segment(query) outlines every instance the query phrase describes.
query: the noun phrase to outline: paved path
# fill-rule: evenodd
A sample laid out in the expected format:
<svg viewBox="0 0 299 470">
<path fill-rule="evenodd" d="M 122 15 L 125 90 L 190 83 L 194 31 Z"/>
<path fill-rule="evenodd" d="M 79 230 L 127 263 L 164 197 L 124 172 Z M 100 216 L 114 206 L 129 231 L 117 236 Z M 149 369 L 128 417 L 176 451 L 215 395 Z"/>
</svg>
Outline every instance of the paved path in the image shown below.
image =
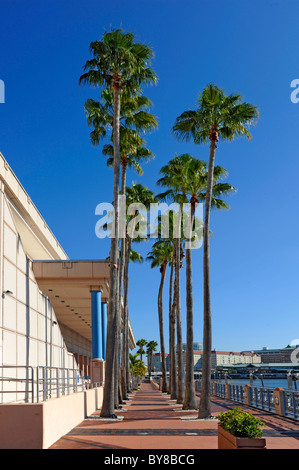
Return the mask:
<svg viewBox="0 0 299 470">
<path fill-rule="evenodd" d="M 217 449 L 217 420 L 197 420 L 197 413 L 193 411 L 183 411 L 182 406 L 170 401 L 168 394 L 162 394 L 153 383 L 142 383 L 140 390 L 133 394 L 123 409 L 116 413 L 118 417 L 123 417 L 123 420 L 100 420 L 100 411 L 95 412 L 92 416 L 85 420 L 51 446 L 50 449 L 173 449 Z M 299 449 L 299 423 L 294 422 L 257 410 L 250 409 L 249 411 L 260 417 L 268 425 L 264 430 L 264 436 L 267 440 L 267 449 Z M 234 408 L 239 405 L 230 401 L 212 397 L 212 412 L 215 416 L 221 411 Z"/>
</svg>

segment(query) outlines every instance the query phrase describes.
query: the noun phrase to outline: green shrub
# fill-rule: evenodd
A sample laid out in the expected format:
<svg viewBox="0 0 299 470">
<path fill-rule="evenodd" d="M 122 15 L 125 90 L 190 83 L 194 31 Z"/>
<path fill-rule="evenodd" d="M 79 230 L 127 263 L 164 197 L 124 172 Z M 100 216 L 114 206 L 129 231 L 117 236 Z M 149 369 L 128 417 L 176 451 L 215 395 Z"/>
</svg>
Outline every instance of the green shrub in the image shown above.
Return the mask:
<svg viewBox="0 0 299 470">
<path fill-rule="evenodd" d="M 249 413 L 244 411 L 240 408 L 236 408 L 225 412 L 220 412 L 217 417 L 219 419 L 219 423 L 221 427 L 229 432 L 236 437 L 257 438 L 262 437 L 262 427 L 266 425 L 260 419 Z"/>
</svg>

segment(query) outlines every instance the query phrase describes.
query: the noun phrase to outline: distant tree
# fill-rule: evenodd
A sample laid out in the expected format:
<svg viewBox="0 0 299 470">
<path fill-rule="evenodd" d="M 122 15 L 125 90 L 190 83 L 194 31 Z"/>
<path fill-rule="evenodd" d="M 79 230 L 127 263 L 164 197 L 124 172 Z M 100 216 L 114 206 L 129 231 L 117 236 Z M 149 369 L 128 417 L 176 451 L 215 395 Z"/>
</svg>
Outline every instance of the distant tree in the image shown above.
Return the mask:
<svg viewBox="0 0 299 470">
<path fill-rule="evenodd" d="M 149 377 L 151 377 L 152 367 L 152 361 L 153 353 L 155 352 L 158 345 L 158 343 L 153 340 L 149 342 L 148 342 L 146 346 L 147 348 L 146 353 L 148 357 L 149 371 Z"/>
<path fill-rule="evenodd" d="M 144 347 L 145 346 L 147 345 L 147 340 L 143 339 L 141 339 L 136 342 L 137 347 L 138 346 L 139 346 L 139 350 L 137 352 L 140 356 L 142 362 L 142 357 L 145 352 Z"/>
<path fill-rule="evenodd" d="M 142 360 L 138 358 L 139 354 L 137 352 L 135 355 L 129 354 L 129 360 L 130 371 L 132 378 L 132 385 L 135 386 L 134 382 L 136 381 L 136 378 L 141 378 L 145 376 L 147 369 L 145 365 Z"/>
</svg>

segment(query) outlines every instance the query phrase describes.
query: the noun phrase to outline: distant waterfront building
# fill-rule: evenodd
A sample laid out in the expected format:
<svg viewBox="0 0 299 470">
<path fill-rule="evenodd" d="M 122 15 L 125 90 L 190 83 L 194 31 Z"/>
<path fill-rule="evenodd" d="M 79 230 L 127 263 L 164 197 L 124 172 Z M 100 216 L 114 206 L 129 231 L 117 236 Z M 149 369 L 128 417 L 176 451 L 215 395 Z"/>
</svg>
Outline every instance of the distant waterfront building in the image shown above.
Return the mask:
<svg viewBox="0 0 299 470">
<path fill-rule="evenodd" d="M 202 351 L 203 347 L 202 343 L 196 342 L 194 342 L 193 345 L 193 351 Z M 182 345 L 183 351 L 186 351 L 187 349 L 187 343 L 183 343 Z"/>
<path fill-rule="evenodd" d="M 217 366 L 216 370 L 223 373 L 227 372 L 229 373 L 231 372 L 246 376 L 251 372 L 258 375 L 261 374 L 271 379 L 273 376 L 286 378 L 287 374 L 296 373 L 294 374 L 299 374 L 299 364 L 291 362 L 292 363 L 269 363 L 247 364 L 241 364 Z"/>
<path fill-rule="evenodd" d="M 228 366 L 239 364 L 237 365 L 261 364 L 261 356 L 255 353 L 249 352 L 242 352 L 220 351 L 213 350 L 212 355 L 211 366 L 212 370 L 216 370 L 216 367 L 219 366 L 230 365 Z M 203 350 L 193 350 L 193 356 L 194 372 L 200 372 L 202 369 L 202 364 Z M 153 354 L 152 365 L 152 371 L 153 373 L 157 372 L 158 373 L 162 372 L 161 361 L 161 352 Z M 184 370 L 186 367 L 186 351 L 183 351 L 183 364 Z M 170 355 L 166 354 L 166 368 L 169 372 L 169 356 Z"/>
<path fill-rule="evenodd" d="M 152 360 L 152 374 L 159 373 L 163 372 L 162 371 L 162 359 L 161 352 L 157 353 L 153 353 Z M 166 370 L 169 371 L 169 356 L 166 352 L 165 356 L 166 358 Z M 149 363 L 148 365 L 148 371 L 149 369 Z"/>
<path fill-rule="evenodd" d="M 261 358 L 258 354 L 249 352 L 248 353 L 242 352 L 223 351 L 219 351 L 214 350 L 212 351 L 211 366 L 212 370 L 216 370 L 216 367 L 220 365 L 250 364 L 257 364 L 261 362 Z M 202 368 L 202 363 L 203 351 L 194 351 L 194 370 L 199 372 Z"/>
<path fill-rule="evenodd" d="M 264 363 L 291 363 L 291 355 L 294 350 L 298 347 L 298 345 L 294 346 L 289 345 L 284 348 L 269 349 L 268 347 L 264 347 L 260 350 L 246 351 L 243 352 L 246 353 L 251 352 L 257 354 L 261 356 L 261 362 Z"/>
</svg>

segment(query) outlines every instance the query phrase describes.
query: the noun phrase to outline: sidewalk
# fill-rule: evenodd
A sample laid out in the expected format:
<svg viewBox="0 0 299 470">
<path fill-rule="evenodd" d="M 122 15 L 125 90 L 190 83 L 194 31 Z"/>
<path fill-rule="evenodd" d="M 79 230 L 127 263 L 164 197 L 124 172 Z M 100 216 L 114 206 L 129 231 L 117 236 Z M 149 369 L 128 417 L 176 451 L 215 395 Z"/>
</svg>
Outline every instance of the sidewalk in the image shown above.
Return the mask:
<svg viewBox="0 0 299 470">
<path fill-rule="evenodd" d="M 153 383 L 142 383 L 140 390 L 134 393 L 122 410 L 116 412 L 117 416 L 124 419 L 109 421 L 99 420 L 100 411 L 95 412 L 92 416 L 85 420 L 51 446 L 50 449 L 173 449 L 218 449 L 217 432 L 218 420 L 196 421 L 197 411 L 183 411 L 181 405 L 177 405 L 175 401 L 170 401 L 168 394 L 162 394 Z M 299 424 L 261 411 L 251 409 L 247 410 L 256 415 L 266 423 L 263 434 L 267 441 L 267 449 L 299 449 Z M 221 412 L 241 405 L 232 402 L 212 397 L 212 412 L 214 416 Z"/>
</svg>

